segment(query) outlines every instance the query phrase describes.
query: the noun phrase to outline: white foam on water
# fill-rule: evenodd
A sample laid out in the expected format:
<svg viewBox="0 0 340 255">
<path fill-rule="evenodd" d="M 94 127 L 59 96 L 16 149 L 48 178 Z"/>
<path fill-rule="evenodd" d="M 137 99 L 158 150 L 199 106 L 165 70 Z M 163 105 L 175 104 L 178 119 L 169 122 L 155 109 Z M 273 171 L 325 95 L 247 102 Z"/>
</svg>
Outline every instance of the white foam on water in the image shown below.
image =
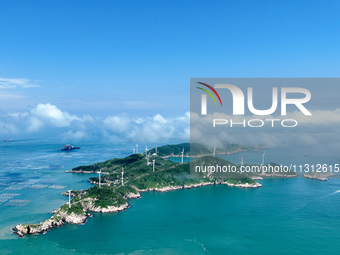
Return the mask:
<svg viewBox="0 0 340 255">
<path fill-rule="evenodd" d="M 340 193 L 340 190 L 338 190 L 336 191 L 331 193 L 328 195 L 333 195 L 337 193 Z"/>
</svg>

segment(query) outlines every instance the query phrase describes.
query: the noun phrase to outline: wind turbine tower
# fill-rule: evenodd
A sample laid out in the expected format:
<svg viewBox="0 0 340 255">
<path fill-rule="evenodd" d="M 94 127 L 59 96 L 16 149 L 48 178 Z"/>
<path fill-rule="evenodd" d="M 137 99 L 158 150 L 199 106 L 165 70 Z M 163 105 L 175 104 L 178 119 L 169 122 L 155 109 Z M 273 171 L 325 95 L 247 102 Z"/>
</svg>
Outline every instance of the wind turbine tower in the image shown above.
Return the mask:
<svg viewBox="0 0 340 255">
<path fill-rule="evenodd" d="M 101 188 L 101 172 L 102 174 L 101 169 L 98 173 L 99 175 L 99 188 Z"/>
<path fill-rule="evenodd" d="M 156 159 L 152 160 L 153 166 L 153 173 L 155 170 L 155 160 Z"/>
<path fill-rule="evenodd" d="M 133 147 L 132 151 L 133 149 L 133 154 L 135 154 L 135 149 Z"/>
<path fill-rule="evenodd" d="M 214 156 L 215 158 L 216 152 L 216 147 L 214 147 L 213 157 Z"/>
<path fill-rule="evenodd" d="M 265 150 L 262 155 L 262 165 L 264 165 L 265 157 Z"/>
<path fill-rule="evenodd" d="M 68 190 L 69 196 L 69 208 L 71 208 L 71 190 Z"/>
<path fill-rule="evenodd" d="M 124 187 L 124 168 L 122 166 L 122 184 Z"/>
<path fill-rule="evenodd" d="M 241 167 L 242 167 L 244 163 L 243 160 L 243 156 L 241 159 Z"/>
<path fill-rule="evenodd" d="M 138 144 L 136 144 L 136 154 L 138 154 Z"/>
<path fill-rule="evenodd" d="M 183 165 L 183 161 L 184 151 L 184 146 L 183 149 L 181 153 L 181 162 Z"/>
</svg>

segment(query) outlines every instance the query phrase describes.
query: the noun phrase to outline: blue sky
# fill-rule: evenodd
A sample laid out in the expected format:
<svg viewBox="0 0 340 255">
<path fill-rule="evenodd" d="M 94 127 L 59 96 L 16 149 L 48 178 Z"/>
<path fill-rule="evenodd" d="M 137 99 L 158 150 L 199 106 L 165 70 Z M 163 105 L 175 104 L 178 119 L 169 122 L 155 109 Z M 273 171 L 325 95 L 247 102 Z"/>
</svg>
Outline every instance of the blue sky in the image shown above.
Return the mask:
<svg viewBox="0 0 340 255">
<path fill-rule="evenodd" d="M 3 126 L 16 114 L 28 114 L 40 104 L 54 106 L 71 116 L 99 118 L 105 119 L 110 116 L 131 116 L 135 118 L 153 118 L 158 114 L 165 118 L 178 119 L 189 111 L 189 86 L 191 77 L 339 77 L 340 56 L 339 1 L 155 1 L 29 1 L 3 0 L 0 4 L 0 77 L 2 81 L 0 108 Z"/>
</svg>

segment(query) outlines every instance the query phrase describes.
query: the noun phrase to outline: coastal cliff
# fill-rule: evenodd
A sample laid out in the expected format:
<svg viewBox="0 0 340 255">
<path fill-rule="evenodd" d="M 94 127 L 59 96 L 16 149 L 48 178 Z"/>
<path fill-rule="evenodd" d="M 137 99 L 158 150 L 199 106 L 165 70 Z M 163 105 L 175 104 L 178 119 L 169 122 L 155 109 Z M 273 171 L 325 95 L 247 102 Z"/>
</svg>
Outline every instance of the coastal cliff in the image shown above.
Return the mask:
<svg viewBox="0 0 340 255">
<path fill-rule="evenodd" d="M 12 229 L 17 236 L 22 237 L 29 234 L 32 235 L 38 234 L 42 234 L 54 228 L 63 226 L 65 223 L 76 224 L 84 224 L 86 221 L 88 215 L 85 212 L 81 213 L 77 212 L 73 212 L 69 213 L 61 207 L 52 213 L 54 214 L 50 219 L 46 220 L 45 221 L 38 224 L 21 224 L 17 225 Z"/>
</svg>

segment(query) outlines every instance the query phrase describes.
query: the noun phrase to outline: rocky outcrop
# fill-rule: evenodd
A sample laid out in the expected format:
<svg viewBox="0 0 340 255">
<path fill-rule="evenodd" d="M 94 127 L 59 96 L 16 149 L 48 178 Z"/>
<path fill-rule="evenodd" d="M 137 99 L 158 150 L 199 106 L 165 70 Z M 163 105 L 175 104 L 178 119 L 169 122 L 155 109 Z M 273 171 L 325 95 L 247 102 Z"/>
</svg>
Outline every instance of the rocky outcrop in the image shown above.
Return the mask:
<svg viewBox="0 0 340 255">
<path fill-rule="evenodd" d="M 94 206 L 94 204 L 89 207 L 89 210 L 94 212 L 98 212 L 107 213 L 123 211 L 129 208 L 129 204 L 126 202 L 125 204 L 118 206 L 107 206 L 109 207 Z"/>
<path fill-rule="evenodd" d="M 124 199 L 137 199 L 141 197 L 141 194 L 139 192 L 135 193 L 130 192 L 124 195 Z"/>
<path fill-rule="evenodd" d="M 67 170 L 69 171 L 65 171 L 65 173 L 77 173 L 86 174 L 95 173 L 95 171 L 91 171 L 81 170 Z"/>
<path fill-rule="evenodd" d="M 329 181 L 329 178 L 325 177 L 315 177 L 307 175 L 305 175 L 304 178 L 314 179 L 322 181 Z"/>
<path fill-rule="evenodd" d="M 226 184 L 228 186 L 232 187 L 247 188 L 258 188 L 263 186 L 261 184 L 256 182 L 254 183 L 243 183 L 235 184 L 227 182 L 224 182 L 224 184 Z"/>
<path fill-rule="evenodd" d="M 293 178 L 299 176 L 296 173 L 294 174 L 277 173 L 276 173 L 261 173 L 260 176 L 265 177 L 283 178 Z"/>
<path fill-rule="evenodd" d="M 200 183 L 185 185 L 184 184 L 184 188 L 187 189 L 195 188 L 203 186 L 213 185 L 216 183 L 214 182 L 202 182 Z"/>
<path fill-rule="evenodd" d="M 97 200 L 88 198 L 87 199 L 83 199 L 85 200 L 81 202 L 82 207 L 87 211 L 98 212 L 108 213 L 111 212 L 116 212 L 123 211 L 130 207 L 130 206 L 126 201 L 125 204 L 117 206 L 111 206 L 105 207 L 97 206 L 96 207 L 95 202 Z"/>
<path fill-rule="evenodd" d="M 90 211 L 97 212 L 107 213 L 118 212 L 123 211 L 130 207 L 128 203 L 125 203 L 125 204 L 118 206 L 114 206 L 102 207 L 98 206 L 100 207 L 92 207 L 94 208 Z"/>
<path fill-rule="evenodd" d="M 263 180 L 263 178 L 259 176 L 254 176 L 256 177 L 251 177 L 251 179 L 256 180 Z"/>
<path fill-rule="evenodd" d="M 155 191 L 162 192 L 166 192 L 176 190 L 182 189 L 184 187 L 182 186 L 165 186 L 167 187 L 156 188 L 158 187 L 154 188 L 138 189 L 136 189 L 140 192 Z"/>
<path fill-rule="evenodd" d="M 331 173 L 308 173 L 304 175 L 304 178 L 314 179 L 322 181 L 329 181 L 329 177 L 332 177 L 337 176 L 335 174 Z"/>
<path fill-rule="evenodd" d="M 59 208 L 58 210 L 51 213 L 55 213 L 50 219 L 46 220 L 45 221 L 38 224 L 27 224 L 23 225 L 23 224 L 16 225 L 13 229 L 14 233 L 18 235 L 20 237 L 22 237 L 29 234 L 31 235 L 40 234 L 44 233 L 54 228 L 62 226 L 66 223 L 75 224 L 83 224 L 86 222 L 87 216 L 85 212 L 82 214 L 77 214 L 73 213 L 69 214 L 67 212 L 61 211 Z"/>
<path fill-rule="evenodd" d="M 199 183 L 191 184 L 180 186 L 170 186 L 159 188 L 155 188 L 139 189 L 135 188 L 140 192 L 152 191 L 165 192 L 176 190 L 183 189 L 188 189 L 200 187 L 205 186 L 214 185 L 223 184 L 227 185 L 231 187 L 248 188 L 258 188 L 263 186 L 261 184 L 256 182 L 254 183 L 245 183 L 233 184 L 228 182 L 224 182 L 220 181 L 221 182 L 215 182 L 211 181 L 209 182 L 203 182 Z"/>
</svg>

